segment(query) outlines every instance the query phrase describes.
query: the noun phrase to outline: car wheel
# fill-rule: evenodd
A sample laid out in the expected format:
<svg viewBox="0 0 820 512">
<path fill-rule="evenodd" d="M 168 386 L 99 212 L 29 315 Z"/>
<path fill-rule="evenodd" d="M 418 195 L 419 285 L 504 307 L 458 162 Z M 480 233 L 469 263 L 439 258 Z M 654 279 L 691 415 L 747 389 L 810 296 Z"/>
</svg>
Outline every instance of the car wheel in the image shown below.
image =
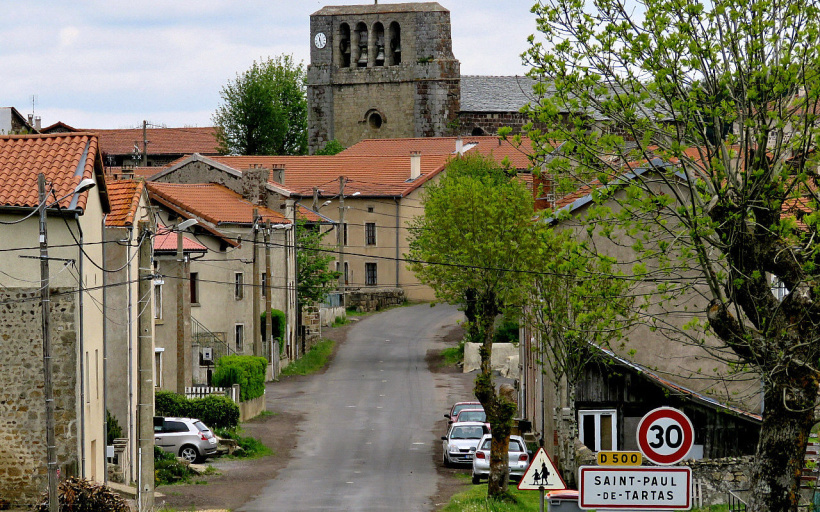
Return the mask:
<svg viewBox="0 0 820 512">
<path fill-rule="evenodd" d="M 179 456 L 184 459 L 190 463 L 196 463 L 200 458 L 199 453 L 195 447 L 190 445 L 185 445 L 180 449 Z"/>
<path fill-rule="evenodd" d="M 472 475 L 472 484 L 480 484 L 481 480 L 480 476 L 474 473 Z"/>
<path fill-rule="evenodd" d="M 443 453 L 442 462 L 443 460 L 443 466 L 446 467 L 450 467 L 451 465 L 446 453 Z"/>
</svg>

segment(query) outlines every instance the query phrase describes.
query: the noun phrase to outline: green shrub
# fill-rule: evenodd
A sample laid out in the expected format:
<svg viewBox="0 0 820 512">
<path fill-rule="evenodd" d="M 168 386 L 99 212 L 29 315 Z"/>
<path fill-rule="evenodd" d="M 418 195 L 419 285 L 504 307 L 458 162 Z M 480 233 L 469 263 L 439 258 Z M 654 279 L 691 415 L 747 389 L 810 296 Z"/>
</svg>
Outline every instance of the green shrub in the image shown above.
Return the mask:
<svg viewBox="0 0 820 512">
<path fill-rule="evenodd" d="M 493 342 L 496 343 L 518 343 L 519 339 L 519 324 L 517 320 L 513 319 L 505 319 L 498 327 L 495 332 Z"/>
<path fill-rule="evenodd" d="M 220 429 L 215 432 L 217 436 L 224 439 L 233 439 L 239 447 L 243 450 L 235 452 L 234 456 L 244 458 L 257 458 L 273 454 L 272 450 L 257 439 L 252 437 L 240 435 L 236 429 Z"/>
<path fill-rule="evenodd" d="M 270 309 L 271 317 L 273 337 L 279 339 L 280 341 L 284 339 L 286 331 L 286 316 L 284 312 L 276 309 Z M 266 332 L 267 325 L 266 324 L 266 311 L 261 314 L 262 339 L 267 339 Z"/>
<path fill-rule="evenodd" d="M 219 428 L 235 428 L 239 422 L 239 406 L 226 396 L 213 395 L 197 399 L 189 399 L 182 395 L 167 391 L 157 391 L 155 401 L 155 412 L 156 416 L 180 417 L 187 417 L 199 419 L 212 429 Z"/>
<path fill-rule="evenodd" d="M 114 491 L 104 486 L 87 480 L 74 477 L 71 477 L 59 483 L 58 490 L 59 508 L 60 512 L 131 512 L 128 503 Z M 34 509 L 38 512 L 49 512 L 48 491 L 42 495 L 40 504 Z"/>
<path fill-rule="evenodd" d="M 155 485 L 168 485 L 176 483 L 187 482 L 191 476 L 191 472 L 187 465 L 178 461 L 175 455 L 155 446 L 154 451 L 154 461 Z"/>
<path fill-rule="evenodd" d="M 110 412 L 107 408 L 106 411 L 106 419 L 107 441 L 107 445 L 113 445 L 114 439 L 123 437 L 122 429 L 117 420 Z"/>
<path fill-rule="evenodd" d="M 267 360 L 262 357 L 243 355 L 231 355 L 220 358 L 212 378 L 213 385 L 223 387 L 229 387 L 235 384 L 240 384 L 240 400 L 246 401 L 263 395 L 265 390 L 265 379 L 267 367 Z"/>
</svg>

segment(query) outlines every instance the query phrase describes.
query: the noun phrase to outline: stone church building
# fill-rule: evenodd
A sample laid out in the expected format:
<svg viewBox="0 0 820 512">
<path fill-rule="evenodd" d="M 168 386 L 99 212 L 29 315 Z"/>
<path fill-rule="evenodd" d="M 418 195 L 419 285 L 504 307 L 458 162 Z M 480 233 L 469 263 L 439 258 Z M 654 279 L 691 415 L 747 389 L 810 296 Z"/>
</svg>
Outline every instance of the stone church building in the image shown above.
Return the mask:
<svg viewBox="0 0 820 512">
<path fill-rule="evenodd" d="M 527 120 L 517 110 L 533 99 L 532 80 L 526 77 L 498 76 L 461 76 L 459 62 L 452 53 L 450 12 L 436 2 L 423 3 L 380 4 L 324 7 L 310 16 L 311 54 L 307 75 L 309 144 L 311 154 L 335 138 L 346 148 L 363 139 L 426 137 L 461 135 L 492 135 L 502 126 L 509 126 L 517 131 Z"/>
</svg>

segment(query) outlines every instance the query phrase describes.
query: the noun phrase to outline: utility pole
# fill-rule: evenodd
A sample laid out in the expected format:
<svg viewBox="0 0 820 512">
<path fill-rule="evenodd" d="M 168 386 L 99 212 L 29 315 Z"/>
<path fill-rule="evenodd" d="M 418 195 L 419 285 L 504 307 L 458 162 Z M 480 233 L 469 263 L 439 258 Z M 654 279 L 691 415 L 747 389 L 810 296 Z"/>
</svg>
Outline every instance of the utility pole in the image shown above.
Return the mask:
<svg viewBox="0 0 820 512">
<path fill-rule="evenodd" d="M 271 269 L 270 234 L 271 227 L 269 219 L 265 223 L 264 234 L 265 256 L 265 277 L 266 275 L 264 292 L 265 296 L 265 329 L 267 346 L 270 348 L 270 362 L 272 366 L 273 379 L 277 379 L 277 365 L 275 360 L 278 356 L 278 352 L 274 351 L 273 341 L 274 337 L 271 312 L 272 308 L 272 292 Z"/>
<path fill-rule="evenodd" d="M 252 281 L 252 289 L 253 333 L 253 354 L 256 356 L 263 356 L 261 335 L 260 306 L 260 274 L 258 252 L 257 247 L 259 224 L 258 208 L 253 208 L 253 241 L 252 248 L 253 252 L 252 263 L 253 274 Z"/>
<path fill-rule="evenodd" d="M 153 267 L 151 263 L 152 244 L 148 221 L 139 221 L 140 242 L 138 256 L 138 353 L 138 419 L 139 473 L 138 494 L 138 511 L 154 511 L 154 446 L 153 427 L 154 405 L 154 373 L 153 369 L 154 347 L 153 341 L 152 276 Z"/>
<path fill-rule="evenodd" d="M 185 370 L 188 362 L 185 357 L 186 353 L 185 347 L 186 343 L 184 326 L 185 320 L 184 296 L 185 274 L 183 239 L 184 239 L 182 229 L 177 228 L 177 276 L 176 297 L 177 323 L 176 327 L 177 333 L 177 362 L 177 380 L 176 391 L 181 394 L 185 392 L 186 379 L 185 378 Z"/>
<path fill-rule="evenodd" d="M 50 332 L 50 287 L 47 236 L 45 175 L 41 173 L 38 176 L 40 264 L 41 275 L 40 290 L 41 299 L 44 373 L 44 387 L 46 414 L 47 477 L 48 481 L 49 512 L 58 512 L 59 508 L 54 415 L 55 408 L 54 404 L 52 379 L 53 369 L 51 352 L 52 346 Z"/>
<path fill-rule="evenodd" d="M 341 300 L 343 307 L 346 303 L 345 296 L 345 288 L 347 277 L 345 270 L 344 237 L 345 227 L 344 187 L 347 179 L 343 176 L 339 176 L 340 191 L 339 192 L 339 225 L 337 233 L 337 247 L 339 262 L 339 269 L 340 273 L 339 282 L 339 289 L 341 293 Z"/>
<path fill-rule="evenodd" d="M 147 122 L 148 121 L 144 120 L 142 129 L 143 133 L 143 145 L 142 162 L 142 166 L 145 167 L 147 166 L 147 147 L 148 143 L 147 136 Z"/>
</svg>

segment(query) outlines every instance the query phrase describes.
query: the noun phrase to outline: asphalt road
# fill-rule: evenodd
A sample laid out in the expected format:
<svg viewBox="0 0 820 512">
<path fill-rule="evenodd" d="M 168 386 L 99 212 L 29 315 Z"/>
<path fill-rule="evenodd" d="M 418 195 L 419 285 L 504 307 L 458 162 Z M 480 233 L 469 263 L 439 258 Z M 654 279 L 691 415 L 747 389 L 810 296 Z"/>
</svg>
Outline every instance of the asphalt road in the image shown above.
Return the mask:
<svg viewBox="0 0 820 512">
<path fill-rule="evenodd" d="M 393 511 L 411 512 L 432 510 L 431 498 L 436 490 L 437 477 L 433 454 L 440 433 L 436 432 L 436 423 L 450 404 L 446 403 L 446 389 L 437 388 L 425 361 L 427 350 L 435 345 L 434 340 L 464 316 L 453 307 L 421 305 L 394 309 L 365 318 L 352 327 L 328 371 L 305 382 L 303 392 L 293 397 L 287 408 L 306 412 L 292 457 L 287 467 L 252 500 L 237 510 L 244 511 Z"/>
</svg>

